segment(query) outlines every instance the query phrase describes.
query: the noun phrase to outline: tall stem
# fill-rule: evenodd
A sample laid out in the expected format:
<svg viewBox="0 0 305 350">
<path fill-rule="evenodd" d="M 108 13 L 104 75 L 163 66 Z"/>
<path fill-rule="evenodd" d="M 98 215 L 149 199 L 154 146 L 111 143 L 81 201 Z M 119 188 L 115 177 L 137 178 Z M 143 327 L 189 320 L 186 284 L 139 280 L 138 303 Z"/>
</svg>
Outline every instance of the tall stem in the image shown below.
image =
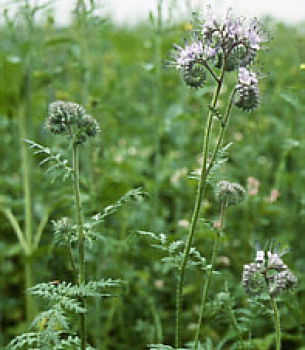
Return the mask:
<svg viewBox="0 0 305 350">
<path fill-rule="evenodd" d="M 26 104 L 28 107 L 20 109 L 19 122 L 19 130 L 21 153 L 21 165 L 23 186 L 24 202 L 24 210 L 25 222 L 24 235 L 27 251 L 24 251 L 25 257 L 24 263 L 25 283 L 25 290 L 33 286 L 32 258 L 31 260 L 33 239 L 32 238 L 33 221 L 32 210 L 32 196 L 29 160 L 28 150 L 24 141 L 28 137 L 26 127 L 29 117 L 29 106 L 30 102 L 28 94 L 26 95 Z M 35 312 L 35 306 L 33 297 L 30 293 L 26 293 L 25 300 L 26 319 L 28 323 L 32 322 Z M 27 91 L 29 87 L 27 83 Z"/>
<path fill-rule="evenodd" d="M 202 294 L 200 310 L 198 320 L 193 350 L 197 350 L 198 346 L 200 332 L 203 315 L 205 304 L 206 304 L 207 294 L 211 279 L 214 267 L 216 255 L 217 253 L 219 242 L 220 234 L 223 229 L 223 224 L 225 215 L 226 203 L 227 202 L 223 201 L 221 208 L 219 229 L 216 234 L 213 251 L 209 268 L 206 278 L 205 283 Z"/>
<path fill-rule="evenodd" d="M 83 223 L 82 210 L 82 206 L 80 193 L 79 178 L 79 151 L 78 147 L 75 143 L 73 146 L 73 173 L 74 177 L 73 181 L 75 202 L 76 215 L 76 219 L 78 231 L 78 239 L 79 261 L 79 267 L 78 284 L 80 285 L 85 284 L 86 280 L 85 271 L 85 253 Z M 86 314 L 81 312 L 80 319 L 80 328 L 81 346 L 81 350 L 86 350 L 86 339 L 87 335 L 86 322 Z M 86 301 L 84 297 L 81 297 L 80 300 L 84 309 L 86 306 Z"/>
<path fill-rule="evenodd" d="M 177 279 L 176 308 L 176 320 L 175 343 L 175 347 L 179 349 L 180 343 L 181 320 L 182 298 L 185 275 L 185 270 L 194 235 L 202 201 L 207 180 L 207 164 L 208 154 L 213 117 L 213 113 L 212 111 L 216 106 L 222 85 L 223 71 L 221 77 L 218 81 L 215 89 L 211 105 L 211 108 L 208 115 L 205 132 L 202 153 L 202 164 L 200 178 L 198 183 L 197 190 L 193 212 L 191 219 L 187 240 Z M 218 149 L 223 138 L 219 138 L 216 146 Z M 208 166 L 210 170 L 212 165 L 210 161 Z"/>
<path fill-rule="evenodd" d="M 158 0 L 157 5 L 157 16 L 155 32 L 155 66 L 156 68 L 155 79 L 156 77 L 153 101 L 153 110 L 155 121 L 155 127 L 156 129 L 154 134 L 155 138 L 154 141 L 155 152 L 154 165 L 153 163 L 154 169 L 154 218 L 156 223 L 159 204 L 159 186 L 160 188 L 159 179 L 160 151 L 160 113 L 161 73 L 161 54 L 162 32 L 162 4 L 163 0 Z"/>
<path fill-rule="evenodd" d="M 275 335 L 276 343 L 276 350 L 281 350 L 281 329 L 279 312 L 278 310 L 276 301 L 272 295 L 270 295 L 270 299 L 273 310 L 274 318 Z"/>
</svg>

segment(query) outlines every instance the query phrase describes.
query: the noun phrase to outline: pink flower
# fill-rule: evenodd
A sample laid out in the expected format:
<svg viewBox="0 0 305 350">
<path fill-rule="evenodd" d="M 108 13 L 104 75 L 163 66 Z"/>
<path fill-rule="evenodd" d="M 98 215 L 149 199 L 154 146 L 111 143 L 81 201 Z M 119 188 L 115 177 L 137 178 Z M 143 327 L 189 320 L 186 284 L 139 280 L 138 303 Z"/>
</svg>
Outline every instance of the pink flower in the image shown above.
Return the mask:
<svg viewBox="0 0 305 350">
<path fill-rule="evenodd" d="M 215 221 L 213 224 L 213 227 L 216 228 L 220 228 L 220 222 L 219 221 Z"/>
<path fill-rule="evenodd" d="M 271 203 L 275 202 L 278 198 L 279 196 L 279 192 L 278 190 L 274 188 L 275 189 L 271 189 L 271 191 L 269 197 L 267 197 L 266 196 L 265 201 Z"/>
<path fill-rule="evenodd" d="M 249 177 L 247 180 L 247 184 L 248 194 L 250 196 L 256 196 L 258 193 L 259 186 L 260 184 L 259 180 L 253 177 Z"/>
</svg>

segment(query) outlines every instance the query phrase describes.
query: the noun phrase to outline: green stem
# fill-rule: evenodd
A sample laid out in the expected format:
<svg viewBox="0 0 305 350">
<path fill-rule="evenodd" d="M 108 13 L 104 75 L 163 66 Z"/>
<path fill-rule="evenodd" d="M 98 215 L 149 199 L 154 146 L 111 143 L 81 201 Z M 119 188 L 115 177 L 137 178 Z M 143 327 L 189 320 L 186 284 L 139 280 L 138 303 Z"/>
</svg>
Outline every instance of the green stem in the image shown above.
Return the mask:
<svg viewBox="0 0 305 350">
<path fill-rule="evenodd" d="M 76 284 L 78 283 L 77 276 L 77 272 L 76 267 L 74 261 L 72 250 L 71 242 L 69 238 L 68 247 L 68 249 L 70 261 L 72 271 L 73 275 L 74 283 Z"/>
<path fill-rule="evenodd" d="M 30 251 L 28 250 L 30 249 L 19 224 L 16 218 L 12 212 L 11 209 L 1 209 L 3 213 L 6 217 L 10 223 L 15 232 L 20 244 L 22 247 L 24 251 L 25 255 L 29 255 Z"/>
<path fill-rule="evenodd" d="M 213 114 L 212 110 L 216 107 L 222 84 L 224 72 L 223 70 L 216 86 L 207 120 L 204 138 L 202 154 L 202 164 L 200 178 L 198 183 L 194 207 L 185 248 L 179 271 L 178 270 L 176 299 L 176 319 L 175 342 L 175 347 L 178 348 L 180 347 L 181 320 L 182 298 L 185 275 L 185 270 L 194 235 L 202 201 L 207 180 L 208 172 L 211 168 L 216 157 L 217 153 L 214 152 L 215 158 L 208 163 L 208 152 L 213 119 Z M 222 137 L 219 137 L 217 142 L 216 149 L 219 149 L 224 133 L 222 133 Z"/>
<path fill-rule="evenodd" d="M 280 323 L 280 319 L 279 312 L 278 310 L 276 301 L 272 295 L 270 295 L 270 299 L 273 310 L 274 318 L 275 333 L 276 341 L 276 350 L 281 350 L 281 331 L 280 327 L 281 327 Z"/>
<path fill-rule="evenodd" d="M 80 183 L 79 174 L 79 151 L 78 147 L 75 143 L 73 146 L 73 173 L 74 177 L 73 182 L 75 202 L 76 215 L 76 219 L 78 231 L 78 239 L 79 261 L 79 267 L 78 284 L 80 285 L 85 284 L 86 280 L 85 271 L 85 259 L 84 232 L 83 227 L 82 206 L 80 192 L 80 188 L 79 181 Z M 81 346 L 81 350 L 86 350 L 86 339 L 87 335 L 86 322 L 86 314 L 82 313 L 80 316 L 80 328 Z M 80 298 L 81 303 L 84 308 L 86 307 L 86 301 L 84 297 Z"/>
<path fill-rule="evenodd" d="M 155 119 L 155 127 L 156 129 L 154 135 L 155 150 L 154 167 L 154 204 L 154 218 L 156 223 L 159 204 L 159 189 L 160 185 L 159 181 L 160 151 L 160 105 L 161 79 L 161 65 L 162 59 L 161 59 L 162 29 L 162 4 L 163 0 L 158 0 L 157 5 L 157 19 L 155 31 L 155 65 L 156 69 L 155 78 L 155 86 L 153 100 L 153 111 Z"/>
<path fill-rule="evenodd" d="M 206 302 L 208 289 L 210 284 L 211 279 L 214 267 L 216 255 L 217 253 L 219 242 L 221 232 L 223 229 L 224 218 L 225 216 L 226 203 L 224 200 L 221 207 L 220 220 L 219 228 L 217 231 L 215 239 L 213 251 L 211 259 L 211 261 L 207 274 L 202 294 L 200 310 L 198 320 L 193 350 L 197 350 L 198 346 L 200 332 L 203 315 L 204 310 Z"/>
<path fill-rule="evenodd" d="M 32 235 L 33 225 L 32 200 L 31 178 L 30 161 L 27 147 L 24 140 L 28 138 L 27 126 L 30 120 L 30 107 L 31 103 L 30 96 L 30 75 L 31 77 L 30 68 L 27 69 L 25 80 L 26 80 L 26 95 L 25 108 L 20 108 L 19 125 L 20 144 L 21 152 L 21 165 L 23 186 L 24 204 L 24 223 L 25 221 L 24 233 L 22 236 L 25 240 L 27 249 L 25 251 L 25 290 L 33 286 L 32 258 L 31 260 L 33 249 L 33 239 Z M 27 323 L 30 323 L 34 317 L 35 313 L 35 304 L 32 294 L 26 293 L 25 301 L 26 319 Z M 15 231 L 20 241 L 21 235 Z"/>
<path fill-rule="evenodd" d="M 48 221 L 49 217 L 49 212 L 46 212 L 42 218 L 40 222 L 36 232 L 35 235 L 33 244 L 33 248 L 35 251 L 38 247 L 43 233 L 43 231 Z"/>
<path fill-rule="evenodd" d="M 237 90 L 235 89 L 234 89 L 231 95 L 224 119 L 221 122 L 221 128 L 219 133 L 218 138 L 214 151 L 212 155 L 206 171 L 207 173 L 208 174 L 212 167 L 217 156 L 218 152 L 223 140 L 227 125 L 228 125 L 229 118 L 230 114 L 233 104 L 235 95 Z"/>
</svg>

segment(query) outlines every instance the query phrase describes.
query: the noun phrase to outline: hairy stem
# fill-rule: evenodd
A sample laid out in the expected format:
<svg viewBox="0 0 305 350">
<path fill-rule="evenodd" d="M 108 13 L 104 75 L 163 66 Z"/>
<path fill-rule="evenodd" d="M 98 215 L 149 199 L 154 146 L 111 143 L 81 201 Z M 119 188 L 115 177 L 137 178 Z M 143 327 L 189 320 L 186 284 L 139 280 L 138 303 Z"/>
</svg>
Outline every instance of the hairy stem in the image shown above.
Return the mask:
<svg viewBox="0 0 305 350">
<path fill-rule="evenodd" d="M 200 310 L 198 319 L 196 332 L 193 350 L 197 350 L 198 346 L 200 332 L 203 315 L 204 310 L 206 302 L 208 289 L 210 284 L 213 271 L 215 262 L 215 260 L 218 248 L 220 236 L 220 234 L 223 229 L 223 224 L 225 215 L 226 203 L 224 200 L 221 207 L 220 219 L 219 228 L 216 234 L 213 251 L 211 259 L 211 261 L 207 274 L 202 294 Z"/>
<path fill-rule="evenodd" d="M 72 272 L 75 285 L 76 284 L 78 283 L 77 274 L 77 272 L 74 260 L 72 251 L 72 247 L 70 239 L 69 240 L 68 245 L 68 249 L 70 261 Z"/>
<path fill-rule="evenodd" d="M 31 257 L 33 249 L 33 238 L 32 234 L 33 226 L 33 215 L 32 211 L 33 207 L 32 202 L 31 176 L 30 163 L 27 147 L 24 141 L 28 135 L 26 126 L 29 122 L 30 116 L 30 72 L 27 72 L 27 76 L 25 77 L 26 83 L 26 93 L 25 108 L 20 108 L 19 125 L 19 129 L 21 153 L 21 164 L 24 200 L 24 223 L 25 221 L 24 233 L 22 236 L 25 240 L 27 249 L 24 251 L 25 257 L 25 290 L 33 286 L 32 260 Z M 33 297 L 30 293 L 26 293 L 25 300 L 26 319 L 29 324 L 35 316 L 35 305 Z M 17 236 L 20 240 L 21 235 Z"/>
<path fill-rule="evenodd" d="M 270 294 L 270 299 L 273 310 L 274 321 L 275 333 L 276 346 L 276 350 L 281 350 L 281 331 L 280 327 L 281 327 L 280 323 L 280 319 L 279 312 L 277 306 L 277 304 L 275 298 L 271 295 Z"/>
<path fill-rule="evenodd" d="M 191 219 L 188 235 L 184 252 L 180 267 L 178 273 L 177 281 L 176 304 L 176 319 L 175 342 L 175 347 L 179 348 L 180 344 L 181 330 L 181 320 L 182 298 L 185 275 L 185 270 L 194 235 L 199 215 L 201 205 L 207 180 L 208 171 L 206 170 L 212 167 L 214 161 L 208 163 L 208 154 L 213 118 L 213 114 L 212 110 L 215 109 L 219 96 L 222 84 L 224 71 L 223 71 L 215 89 L 209 113 L 207 118 L 202 153 L 202 164 L 200 178 L 198 183 L 197 190 L 193 212 Z M 219 138 L 215 149 L 219 149 L 219 148 L 223 138 Z"/>
<path fill-rule="evenodd" d="M 162 4 L 163 0 L 157 0 L 157 13 L 156 17 L 155 38 L 155 65 L 156 69 L 155 78 L 155 87 L 153 97 L 153 110 L 155 121 L 154 145 L 155 150 L 155 154 L 153 166 L 154 170 L 154 194 L 153 198 L 154 214 L 154 219 L 157 223 L 157 217 L 159 205 L 159 197 L 160 181 L 159 177 L 160 155 L 160 104 L 161 82 L 161 61 L 162 63 L 161 55 L 162 33 Z"/>
<path fill-rule="evenodd" d="M 85 284 L 86 280 L 85 271 L 85 259 L 84 232 L 83 227 L 82 206 L 80 193 L 79 178 L 79 151 L 78 147 L 75 143 L 73 146 L 73 173 L 74 177 L 73 179 L 74 195 L 76 214 L 76 219 L 78 231 L 78 243 L 79 259 L 78 284 L 80 285 Z M 81 350 L 86 350 L 86 339 L 87 335 L 86 322 L 86 313 L 80 313 L 80 328 L 81 346 Z M 84 297 L 80 298 L 81 303 L 84 308 L 86 307 L 86 301 Z"/>
</svg>

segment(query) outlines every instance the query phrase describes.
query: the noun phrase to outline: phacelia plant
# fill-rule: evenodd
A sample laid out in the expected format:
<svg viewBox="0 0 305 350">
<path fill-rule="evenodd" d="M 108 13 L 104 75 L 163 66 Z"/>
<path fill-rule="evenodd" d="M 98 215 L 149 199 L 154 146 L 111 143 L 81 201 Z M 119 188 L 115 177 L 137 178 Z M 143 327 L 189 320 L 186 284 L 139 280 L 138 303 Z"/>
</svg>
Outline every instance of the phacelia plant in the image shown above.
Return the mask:
<svg viewBox="0 0 305 350">
<path fill-rule="evenodd" d="M 183 82 L 191 88 L 200 89 L 212 81 L 215 85 L 213 96 L 211 102 L 207 107 L 208 111 L 205 127 L 202 149 L 202 163 L 200 172 L 197 177 L 198 183 L 196 196 L 183 256 L 178 271 L 176 305 L 176 326 L 175 347 L 179 349 L 181 342 L 181 333 L 183 290 L 186 268 L 196 230 L 201 205 L 205 195 L 205 191 L 208 183 L 212 184 L 211 179 L 218 168 L 223 162 L 221 158 L 224 149 L 229 147 L 222 145 L 232 109 L 236 107 L 242 111 L 251 111 L 259 107 L 260 97 L 258 73 L 254 69 L 259 51 L 265 48 L 270 39 L 270 35 L 256 19 L 248 21 L 243 17 L 234 17 L 230 9 L 222 20 L 218 19 L 209 5 L 206 15 L 194 15 L 194 23 L 187 39 L 180 45 L 174 44 L 166 67 L 174 68 L 179 71 Z M 222 230 L 225 210 L 225 206 L 239 204 L 245 197 L 245 191 L 240 185 L 221 180 L 216 187 L 216 197 L 222 204 L 220 224 L 221 229 L 217 231 L 216 244 L 217 249 L 219 234 Z M 228 97 L 228 101 L 224 110 L 220 110 L 219 100 L 228 74 L 235 74 L 236 83 Z M 212 270 L 208 270 L 203 293 L 202 304 L 206 302 L 207 291 Z M 199 321 L 194 345 L 194 349 L 198 348 L 199 339 L 200 319 Z M 216 143 L 212 140 L 212 135 L 216 137 Z"/>
<path fill-rule="evenodd" d="M 273 311 L 276 340 L 276 350 L 281 350 L 281 334 L 280 317 L 275 298 L 284 292 L 292 289 L 296 286 L 297 278 L 290 270 L 286 264 L 280 258 L 290 250 L 285 250 L 278 254 L 279 245 L 273 248 L 273 241 L 268 250 L 261 250 L 257 243 L 257 248 L 255 261 L 249 264 L 244 265 L 243 268 L 242 284 L 245 291 L 253 298 L 263 297 L 264 295 L 268 295 L 270 299 Z"/>
<path fill-rule="evenodd" d="M 110 278 L 95 281 L 88 278 L 86 270 L 86 250 L 93 241 L 99 242 L 99 233 L 95 227 L 116 210 L 125 202 L 142 194 L 140 190 L 134 190 L 130 191 L 114 204 L 106 207 L 104 211 L 96 214 L 85 221 L 83 213 L 82 198 L 80 184 L 80 152 L 85 143 L 91 138 L 96 137 L 100 131 L 98 122 L 86 112 L 83 106 L 73 102 L 56 101 L 49 104 L 48 115 L 45 121 L 45 127 L 57 137 L 61 137 L 69 143 L 68 149 L 71 153 L 71 159 L 63 159 L 61 154 L 54 154 L 49 149 L 31 141 L 27 141 L 36 154 L 40 154 L 44 157 L 40 164 L 49 164 L 48 172 L 55 172 L 56 178 L 60 172 L 63 180 L 71 180 L 73 191 L 73 202 L 75 214 L 74 218 L 63 217 L 53 222 L 54 236 L 54 243 L 67 249 L 69 258 L 72 281 L 63 281 L 57 280 L 39 284 L 27 289 L 28 293 L 49 303 L 49 309 L 40 313 L 34 320 L 31 326 L 32 331 L 18 336 L 8 345 L 8 349 L 75 349 L 88 350 L 94 348 L 88 344 L 87 329 L 87 319 L 88 315 L 87 302 L 88 298 L 100 298 L 112 295 L 110 290 L 121 285 L 121 280 L 114 280 Z"/>
</svg>

